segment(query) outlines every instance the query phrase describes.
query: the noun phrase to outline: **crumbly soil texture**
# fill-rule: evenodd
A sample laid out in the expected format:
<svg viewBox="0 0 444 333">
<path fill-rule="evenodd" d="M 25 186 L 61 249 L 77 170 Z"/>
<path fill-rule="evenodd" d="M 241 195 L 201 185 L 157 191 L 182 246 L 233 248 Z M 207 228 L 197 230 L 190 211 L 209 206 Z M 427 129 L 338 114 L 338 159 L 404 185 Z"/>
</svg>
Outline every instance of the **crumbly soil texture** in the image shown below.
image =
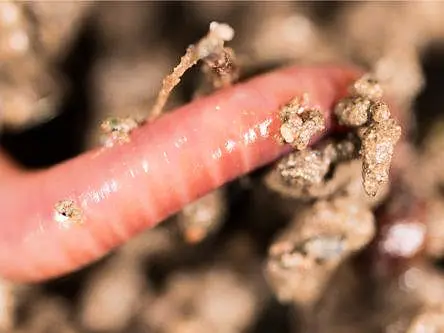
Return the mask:
<svg viewBox="0 0 444 333">
<path fill-rule="evenodd" d="M 350 86 L 346 96 L 336 104 L 333 113 L 343 131 L 309 147 L 310 138 L 325 129 L 321 111 L 306 106 L 305 96 L 297 96 L 279 109 L 282 125 L 276 144 L 290 144 L 294 151 L 275 163 L 240 178 L 194 202 L 153 230 L 148 230 L 98 262 L 72 274 L 35 285 L 20 285 L 0 280 L 0 332 L 22 333 L 77 332 L 233 333 L 364 332 L 444 332 L 444 196 L 444 125 L 442 88 L 444 84 L 444 4 L 437 2 L 383 3 L 195 2 L 28 2 L 5 1 L 0 3 L 0 94 L 1 105 L 0 126 L 1 147 L 29 168 L 48 167 L 101 144 L 108 147 L 129 142 L 133 128 L 192 100 L 253 76 L 289 64 L 351 63 L 363 68 L 366 74 Z M 61 223 L 82 223 L 75 201 L 63 200 L 55 206 Z M 388 105 L 397 105 L 396 113 Z"/>
</svg>

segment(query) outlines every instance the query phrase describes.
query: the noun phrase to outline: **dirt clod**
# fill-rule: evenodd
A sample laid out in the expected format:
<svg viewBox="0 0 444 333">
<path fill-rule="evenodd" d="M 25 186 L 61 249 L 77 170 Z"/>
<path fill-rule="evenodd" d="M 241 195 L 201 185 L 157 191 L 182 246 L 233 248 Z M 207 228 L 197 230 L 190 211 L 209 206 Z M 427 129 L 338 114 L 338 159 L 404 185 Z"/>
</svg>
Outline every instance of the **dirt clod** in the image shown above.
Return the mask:
<svg viewBox="0 0 444 333">
<path fill-rule="evenodd" d="M 59 223 L 60 227 L 64 228 L 68 228 L 74 225 L 82 224 L 84 222 L 83 217 L 83 213 L 80 207 L 76 204 L 74 200 L 69 199 L 65 199 L 60 201 L 55 204 L 54 208 L 55 212 L 54 213 L 54 217 L 55 221 Z"/>
<path fill-rule="evenodd" d="M 131 117 L 119 118 L 115 117 L 111 117 L 102 122 L 100 126 L 102 133 L 102 142 L 105 147 L 111 147 L 117 144 L 121 144 L 130 142 L 130 135 L 133 130 L 139 126 L 139 122 Z"/>
<path fill-rule="evenodd" d="M 305 94 L 303 99 L 297 97 L 281 108 L 280 112 L 280 116 L 282 123 L 280 130 L 281 137 L 284 143 L 288 143 L 298 150 L 302 150 L 307 147 L 312 137 L 317 133 L 321 131 L 325 128 L 325 120 L 321 111 L 315 108 L 307 107 L 307 98 Z"/>
<path fill-rule="evenodd" d="M 300 305 L 307 305 L 317 301 L 330 277 L 340 263 L 352 253 L 360 249 L 369 243 L 375 233 L 374 216 L 365 204 L 348 197 L 338 197 L 331 200 L 321 200 L 294 217 L 288 228 L 282 232 L 280 237 L 270 247 L 268 260 L 266 264 L 266 269 L 268 280 L 281 302 L 293 302 Z"/>
<path fill-rule="evenodd" d="M 352 127 L 358 127 L 364 125 L 368 120 L 368 116 L 371 104 L 370 99 L 364 97 L 358 96 L 353 96 L 346 98 L 342 99 L 335 107 L 335 114 L 337 117 L 340 124 Z"/>
<path fill-rule="evenodd" d="M 363 160 L 363 172 L 362 170 L 364 188 L 369 195 L 375 196 L 381 185 L 389 181 L 389 174 L 391 162 L 394 152 L 395 145 L 401 136 L 401 128 L 394 119 L 390 119 L 386 121 L 378 123 L 374 123 L 366 127 L 361 128 L 358 132 L 358 134 L 362 141 L 360 153 Z"/>
</svg>

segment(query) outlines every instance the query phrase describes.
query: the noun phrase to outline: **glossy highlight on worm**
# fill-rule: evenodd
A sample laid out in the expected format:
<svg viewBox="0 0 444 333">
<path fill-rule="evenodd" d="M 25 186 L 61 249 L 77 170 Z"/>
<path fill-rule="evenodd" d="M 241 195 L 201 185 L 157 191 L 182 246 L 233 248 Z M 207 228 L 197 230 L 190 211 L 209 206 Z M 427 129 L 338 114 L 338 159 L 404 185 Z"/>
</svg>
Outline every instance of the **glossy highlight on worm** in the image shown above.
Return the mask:
<svg viewBox="0 0 444 333">
<path fill-rule="evenodd" d="M 197 100 L 133 131 L 130 142 L 108 148 L 96 149 L 46 170 L 32 171 L 21 171 L 9 161 L 0 157 L 0 201 L 2 205 L 0 212 L 0 275 L 8 279 L 25 282 L 44 280 L 75 270 L 102 256 L 137 233 L 154 226 L 179 210 L 188 203 L 245 173 L 271 162 L 289 151 L 290 147 L 278 143 L 279 122 L 278 108 L 299 94 L 308 94 L 310 104 L 319 108 L 325 113 L 327 130 L 322 135 L 332 130 L 331 110 L 335 102 L 346 93 L 347 86 L 359 75 L 357 70 L 347 67 L 324 66 L 320 67 L 292 67 L 271 72 Z M 54 205 L 62 200 L 67 200 L 81 210 L 81 223 L 61 228 L 54 216 Z"/>
</svg>

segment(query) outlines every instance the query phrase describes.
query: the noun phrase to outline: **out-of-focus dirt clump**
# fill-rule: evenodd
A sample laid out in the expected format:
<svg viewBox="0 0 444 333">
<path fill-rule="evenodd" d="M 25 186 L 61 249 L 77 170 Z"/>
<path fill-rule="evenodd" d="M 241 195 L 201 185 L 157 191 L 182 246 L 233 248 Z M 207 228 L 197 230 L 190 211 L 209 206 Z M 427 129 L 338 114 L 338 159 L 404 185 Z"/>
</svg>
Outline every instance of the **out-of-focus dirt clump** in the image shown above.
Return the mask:
<svg viewBox="0 0 444 333">
<path fill-rule="evenodd" d="M 274 165 L 237 180 L 191 204 L 157 228 L 149 230 L 89 268 L 41 285 L 24 286 L 0 280 L 0 331 L 13 333 L 74 332 L 252 332 L 359 332 L 416 333 L 444 331 L 444 281 L 441 262 L 444 256 L 443 140 L 444 126 L 435 114 L 429 122 L 434 128 L 417 132 L 428 134 L 413 142 L 412 136 L 423 124 L 415 119 L 424 112 L 414 102 L 422 89 L 442 91 L 426 80 L 422 67 L 427 49 L 444 49 L 444 4 L 437 2 L 373 3 L 190 2 L 185 3 L 21 2 L 11 0 L 0 2 L 0 126 L 2 134 L 24 132 L 25 138 L 37 124 L 45 143 L 45 126 L 56 125 L 66 129 L 76 124 L 64 113 L 74 108 L 84 124 L 74 140 L 82 150 L 105 143 L 106 147 L 131 141 L 131 131 L 146 119 L 153 120 L 163 112 L 263 71 L 288 64 L 353 63 L 368 73 L 351 85 L 347 95 L 332 107 L 341 132 L 309 147 L 311 137 L 324 129 L 324 120 L 318 108 L 309 106 L 303 91 L 279 111 L 281 141 L 296 149 Z M 81 212 L 67 199 L 54 209 L 62 226 L 81 221 Z M 431 97 L 426 101 L 441 113 L 442 106 Z"/>
</svg>

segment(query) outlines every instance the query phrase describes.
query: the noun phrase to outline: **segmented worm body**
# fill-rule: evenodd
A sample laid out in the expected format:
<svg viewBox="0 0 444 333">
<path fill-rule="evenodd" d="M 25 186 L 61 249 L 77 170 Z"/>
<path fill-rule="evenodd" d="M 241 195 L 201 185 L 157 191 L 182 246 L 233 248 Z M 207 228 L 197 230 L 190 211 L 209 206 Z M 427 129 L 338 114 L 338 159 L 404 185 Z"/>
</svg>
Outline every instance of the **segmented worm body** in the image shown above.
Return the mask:
<svg viewBox="0 0 444 333">
<path fill-rule="evenodd" d="M 17 172 L 14 168 L 0 161 L 1 180 L 0 197 L 0 275 L 18 281 L 37 281 L 66 273 L 97 259 L 135 234 L 155 225 L 181 209 L 184 205 L 243 174 L 271 162 L 290 150 L 289 146 L 279 144 L 277 138 L 280 124 L 278 108 L 296 96 L 308 95 L 310 104 L 319 108 L 325 114 L 327 132 L 332 129 L 331 111 L 335 102 L 346 93 L 347 86 L 357 78 L 358 72 L 353 68 L 331 66 L 307 68 L 293 67 L 269 73 L 195 101 L 133 131 L 129 142 L 91 151 L 46 170 Z M 67 216 L 53 208 L 62 200 L 68 200 L 81 222 L 66 226 Z M 57 221 L 57 217 L 66 217 L 63 228 Z"/>
</svg>

